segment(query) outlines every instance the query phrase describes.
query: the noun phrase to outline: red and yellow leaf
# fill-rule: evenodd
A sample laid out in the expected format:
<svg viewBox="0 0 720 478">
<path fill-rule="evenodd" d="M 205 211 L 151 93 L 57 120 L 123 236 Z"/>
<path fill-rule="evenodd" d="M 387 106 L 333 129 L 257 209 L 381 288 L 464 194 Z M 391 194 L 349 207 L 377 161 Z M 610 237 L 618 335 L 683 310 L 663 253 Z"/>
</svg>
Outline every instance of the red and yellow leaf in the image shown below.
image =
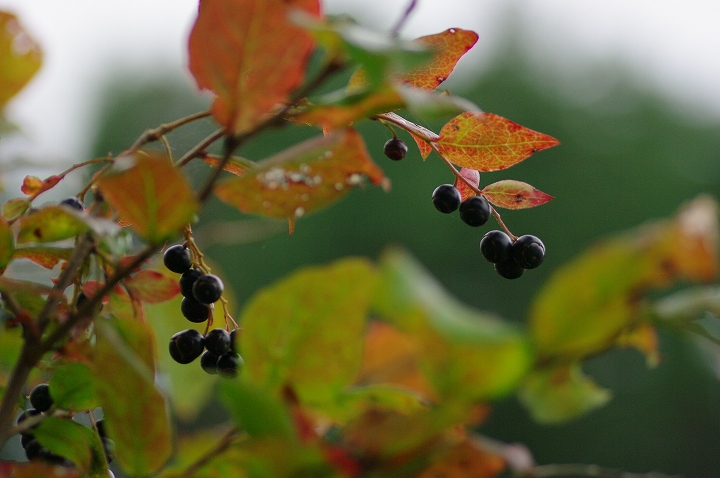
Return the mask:
<svg viewBox="0 0 720 478">
<path fill-rule="evenodd" d="M 418 476 L 418 478 L 434 478 L 438 477 L 453 478 L 491 478 L 496 476 L 505 469 L 506 465 L 503 457 L 482 448 L 467 438 L 445 452 Z"/>
<path fill-rule="evenodd" d="M 426 90 L 434 90 L 449 77 L 460 58 L 475 45 L 479 36 L 473 31 L 456 28 L 452 28 L 437 34 L 420 37 L 415 41 L 436 51 L 433 58 L 428 64 L 400 76 L 401 82 Z"/>
<path fill-rule="evenodd" d="M 457 116 L 444 125 L 440 132 L 440 137 L 436 144 L 441 154 L 456 165 L 473 169 L 483 172 L 502 170 L 520 162 L 536 152 L 560 144 L 555 138 L 526 128 L 502 117 L 489 113 L 480 113 L 466 112 Z"/>
<path fill-rule="evenodd" d="M 21 190 L 26 195 L 34 197 L 55 186 L 63 177 L 57 176 L 51 176 L 44 180 L 34 176 L 29 175 L 24 178 Z"/>
<path fill-rule="evenodd" d="M 223 170 L 239 176 L 243 175 L 248 169 L 255 167 L 255 163 L 244 158 L 232 156 L 224 166 Z M 202 156 L 202 160 L 207 164 L 216 168 L 220 165 L 223 157 L 212 154 L 206 154 Z"/>
<path fill-rule="evenodd" d="M 29 247 L 25 247 L 15 250 L 13 257 L 16 258 L 25 258 L 45 268 L 50 269 L 54 268 L 61 260 L 66 260 L 71 256 L 73 249 L 67 248 L 51 247 L 31 246 Z"/>
<path fill-rule="evenodd" d="M 31 201 L 25 198 L 13 198 L 4 203 L 2 207 L 2 214 L 4 218 L 8 220 L 13 219 L 18 216 L 24 213 L 31 205 Z"/>
<path fill-rule="evenodd" d="M 143 302 L 153 303 L 157 303 L 172 299 L 180 292 L 180 287 L 177 280 L 167 276 L 159 272 L 150 270 L 143 270 L 131 278 L 125 280 L 125 285 L 131 292 L 134 297 Z"/>
<path fill-rule="evenodd" d="M 203 0 L 200 4 L 198 17 L 189 38 L 189 68 L 200 88 L 213 91 L 216 97 L 212 107 L 212 113 L 217 122 L 233 134 L 245 132 L 262 122 L 278 103 L 287 102 L 289 94 L 303 81 L 307 60 L 314 46 L 314 41 L 307 31 L 288 20 L 288 13 L 294 9 L 300 9 L 312 15 L 320 16 L 320 5 L 318 0 Z"/>
<path fill-rule="evenodd" d="M 509 209 L 523 209 L 535 207 L 544 204 L 554 198 L 543 192 L 524 182 L 513 180 L 501 180 L 487 186 L 482 190 L 483 194 L 489 202 L 498 207 Z"/>
<path fill-rule="evenodd" d="M 278 218 L 289 218 L 298 217 L 326 206 L 342 197 L 366 177 L 375 185 L 384 181 L 384 175 L 368 154 L 361 136 L 354 128 L 337 131 L 328 136 L 311 139 L 258 163 L 258 167 L 239 177 L 230 178 L 222 183 L 214 190 L 219 198 L 243 212 Z"/>
<path fill-rule="evenodd" d="M 471 188 L 463 181 L 456 177 L 454 184 L 456 188 L 457 188 L 461 195 L 461 200 L 464 201 L 469 198 L 477 195 L 475 191 Z M 476 170 L 465 168 L 461 168 L 460 173 L 463 177 L 469 181 L 475 188 L 479 188 L 480 173 Z"/>
<path fill-rule="evenodd" d="M 39 46 L 24 30 L 15 16 L 0 10 L 0 109 L 25 86 L 40 68 L 42 60 L 42 54 Z"/>
<path fill-rule="evenodd" d="M 432 148 L 430 144 L 424 140 L 415 135 L 410 133 L 417 145 L 420 153 L 423 160 L 427 158 L 432 151 Z"/>
<path fill-rule="evenodd" d="M 193 191 L 182 174 L 170 162 L 164 155 L 156 152 L 148 153 L 139 152 L 118 160 L 117 165 L 127 167 L 118 171 L 108 173 L 97 180 L 97 184 L 105 199 L 119 215 L 121 220 L 129 225 L 142 237 L 152 243 L 159 243 L 175 235 L 182 226 L 190 221 L 198 208 L 198 204 Z"/>
</svg>

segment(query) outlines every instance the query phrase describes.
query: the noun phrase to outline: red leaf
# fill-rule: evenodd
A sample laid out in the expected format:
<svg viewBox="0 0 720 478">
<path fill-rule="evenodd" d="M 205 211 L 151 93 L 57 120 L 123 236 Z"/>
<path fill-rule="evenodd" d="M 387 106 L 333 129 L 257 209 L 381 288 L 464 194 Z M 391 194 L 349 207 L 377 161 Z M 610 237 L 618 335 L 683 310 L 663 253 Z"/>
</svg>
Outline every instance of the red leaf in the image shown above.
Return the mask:
<svg viewBox="0 0 720 478">
<path fill-rule="evenodd" d="M 372 183 L 379 184 L 385 179 L 383 173 L 371 159 L 358 132 L 351 128 L 337 131 L 325 137 L 317 137 L 297 145 L 275 156 L 258 163 L 256 168 L 239 177 L 230 178 L 222 183 L 214 190 L 219 198 L 243 212 L 278 218 L 291 218 L 298 217 L 328 205 L 343 196 L 354 187 L 361 184 L 364 177 L 368 177 Z"/>
<path fill-rule="evenodd" d="M 288 13 L 295 8 L 319 17 L 320 11 L 319 0 L 203 0 L 200 4 L 198 17 L 189 38 L 189 68 L 200 88 L 212 90 L 217 96 L 212 106 L 213 117 L 231 133 L 236 134 L 247 131 L 264 120 L 276 104 L 288 101 L 288 96 L 303 80 L 307 60 L 314 46 L 314 41 L 307 31 L 288 21 Z"/>
<path fill-rule="evenodd" d="M 242 175 L 249 169 L 255 166 L 255 163 L 246 159 L 238 157 L 231 157 L 222 169 L 238 176 Z M 207 164 L 216 168 L 218 167 L 222 160 L 221 156 L 211 154 L 202 155 L 202 160 Z"/>
<path fill-rule="evenodd" d="M 410 133 L 417 145 L 419 149 L 421 156 L 423 160 L 427 158 L 432 151 L 431 145 L 424 140 L 411 133 Z"/>
<path fill-rule="evenodd" d="M 28 196 L 36 196 L 53 187 L 63 178 L 59 176 L 51 176 L 44 181 L 37 177 L 28 175 L 24 179 L 21 187 L 21 191 Z"/>
<path fill-rule="evenodd" d="M 71 255 L 74 249 L 50 247 L 25 247 L 14 251 L 13 258 L 26 258 L 43 267 L 49 269 L 53 268 L 62 260 L 67 260 Z"/>
<path fill-rule="evenodd" d="M 155 303 L 163 302 L 171 299 L 177 295 L 180 291 L 180 287 L 178 281 L 159 272 L 150 270 L 143 270 L 133 277 L 125 280 L 125 284 L 134 296 L 142 302 Z"/>
<path fill-rule="evenodd" d="M 452 28 L 441 33 L 418 38 L 416 41 L 437 51 L 431 62 L 411 72 L 401 76 L 401 81 L 410 85 L 426 90 L 433 90 L 446 80 L 453 70 L 456 64 L 463 55 L 474 46 L 478 39 L 478 35 L 474 31 Z"/>
<path fill-rule="evenodd" d="M 457 116 L 444 125 L 440 132 L 440 136 L 436 144 L 441 154 L 456 165 L 473 169 L 483 172 L 502 170 L 520 162 L 536 152 L 560 144 L 555 138 L 529 129 L 494 114 L 466 112 Z"/>
<path fill-rule="evenodd" d="M 535 207 L 543 204 L 553 199 L 553 197 L 543 192 L 524 182 L 512 180 L 502 180 L 485 187 L 482 191 L 487 200 L 496 206 L 509 209 L 522 209 Z"/>
<path fill-rule="evenodd" d="M 455 180 L 455 186 L 461 194 L 461 200 L 464 201 L 469 198 L 477 195 L 477 193 L 472 189 L 463 181 L 457 178 Z M 477 170 L 465 168 L 460 169 L 460 174 L 471 183 L 474 187 L 478 188 L 479 186 L 480 174 Z"/>
</svg>

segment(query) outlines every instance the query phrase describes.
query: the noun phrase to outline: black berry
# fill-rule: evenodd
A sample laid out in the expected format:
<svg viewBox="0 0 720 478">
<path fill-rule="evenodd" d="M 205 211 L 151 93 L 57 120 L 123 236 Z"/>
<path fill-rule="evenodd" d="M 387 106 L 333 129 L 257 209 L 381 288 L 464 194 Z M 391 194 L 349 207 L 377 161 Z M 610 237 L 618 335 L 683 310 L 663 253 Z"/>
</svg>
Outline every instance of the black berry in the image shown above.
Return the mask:
<svg viewBox="0 0 720 478">
<path fill-rule="evenodd" d="M 231 350 L 231 336 L 225 329 L 213 329 L 208 332 L 205 337 L 205 342 L 205 349 L 217 357 Z"/>
<path fill-rule="evenodd" d="M 486 260 L 492 263 L 497 263 L 507 261 L 511 256 L 513 242 L 505 232 L 497 230 L 487 232 L 480 242 L 480 249 L 483 256 Z"/>
<path fill-rule="evenodd" d="M 545 246 L 539 238 L 531 235 L 524 235 L 519 237 L 518 237 L 514 244 L 513 243 L 512 254 L 513 258 L 518 265 L 525 269 L 532 269 L 537 267 L 543 262 L 545 251 Z"/>
<path fill-rule="evenodd" d="M 36 416 L 40 414 L 41 413 L 40 411 L 33 408 L 28 408 L 30 409 L 25 410 L 18 415 L 16 423 L 19 425 L 24 421 L 30 417 Z M 38 425 L 34 425 L 34 426 L 30 428 L 34 428 Z"/>
<path fill-rule="evenodd" d="M 218 357 L 217 366 L 218 373 L 221 377 L 228 378 L 233 378 L 237 376 L 241 367 L 244 365 L 243 359 L 237 354 L 231 351 L 224 354 Z"/>
<path fill-rule="evenodd" d="M 101 437 L 104 453 L 108 464 L 112 462 L 115 456 L 115 444 L 113 440 L 106 437 Z"/>
<path fill-rule="evenodd" d="M 200 361 L 201 368 L 207 373 L 213 375 L 218 373 L 217 362 L 218 364 L 218 356 L 213 354 L 209 351 L 205 351 L 201 356 Z"/>
<path fill-rule="evenodd" d="M 501 276 L 507 279 L 516 279 L 522 276 L 525 270 L 519 265 L 511 258 L 502 262 L 496 263 L 494 267 L 496 272 Z"/>
<path fill-rule="evenodd" d="M 191 362 L 202 354 L 204 347 L 204 340 L 201 333 L 193 329 L 188 329 L 177 333 L 172 336 L 169 345 L 169 351 L 172 358 L 177 362 L 182 364 L 186 364 Z"/>
<path fill-rule="evenodd" d="M 61 205 L 65 205 L 77 210 L 82 211 L 84 210 L 84 206 L 80 199 L 76 197 L 70 197 L 65 199 L 60 202 Z"/>
<path fill-rule="evenodd" d="M 181 302 L 181 312 L 185 318 L 194 323 L 202 323 L 208 319 L 210 312 L 210 306 L 197 301 L 193 298 L 184 297 Z"/>
<path fill-rule="evenodd" d="M 183 273 L 179 280 L 179 283 L 181 288 L 181 292 L 184 297 L 194 298 L 192 292 L 192 288 L 195 282 L 203 273 L 200 269 L 192 268 Z"/>
<path fill-rule="evenodd" d="M 451 213 L 458 209 L 461 203 L 461 197 L 460 193 L 455 186 L 448 184 L 444 184 L 437 187 L 432 194 L 432 200 L 436 209 L 441 212 L 447 214 Z"/>
<path fill-rule="evenodd" d="M 384 154 L 392 160 L 397 161 L 403 159 L 406 155 L 408 149 L 405 142 L 398 138 L 394 138 L 387 141 L 384 146 Z"/>
<path fill-rule="evenodd" d="M 478 227 L 484 225 L 490 217 L 491 211 L 488 201 L 482 196 L 473 196 L 462 202 L 459 207 L 460 218 L 467 224 L 474 227 Z"/>
<path fill-rule="evenodd" d="M 98 433 L 98 434 L 101 438 L 103 437 L 107 437 L 106 426 L 104 420 L 105 419 L 100 419 L 95 422 L 95 423 Z"/>
<path fill-rule="evenodd" d="M 43 452 L 46 452 L 40 444 L 36 439 L 32 439 L 24 447 L 27 458 L 32 461 L 42 457 Z"/>
<path fill-rule="evenodd" d="M 237 341 L 239 340 L 239 329 L 235 329 L 230 332 L 230 336 L 231 350 L 236 353 L 239 353 L 239 345 Z"/>
<path fill-rule="evenodd" d="M 35 436 L 33 434 L 27 433 L 22 433 L 21 436 L 21 446 L 25 449 L 31 441 L 35 440 Z"/>
<path fill-rule="evenodd" d="M 179 273 L 183 273 L 192 267 L 189 250 L 179 243 L 166 249 L 163 257 L 163 261 L 166 268 L 173 272 Z"/>
<path fill-rule="evenodd" d="M 193 289 L 192 290 L 194 298 L 198 301 L 204 304 L 210 304 L 216 302 L 222 295 L 224 285 L 222 281 L 218 276 L 211 274 L 204 274 L 197 279 L 193 285 Z"/>
<path fill-rule="evenodd" d="M 30 394 L 29 399 L 32 406 L 38 411 L 43 412 L 51 408 L 53 404 L 53 400 L 50 394 L 48 384 L 42 383 L 33 388 Z"/>
</svg>

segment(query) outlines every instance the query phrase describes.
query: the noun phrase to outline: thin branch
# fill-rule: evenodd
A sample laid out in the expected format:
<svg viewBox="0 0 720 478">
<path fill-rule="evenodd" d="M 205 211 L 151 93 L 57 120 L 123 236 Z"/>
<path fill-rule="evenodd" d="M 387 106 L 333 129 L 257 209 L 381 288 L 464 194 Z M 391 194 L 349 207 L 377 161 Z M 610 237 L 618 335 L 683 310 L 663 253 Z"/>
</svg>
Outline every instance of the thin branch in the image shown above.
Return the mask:
<svg viewBox="0 0 720 478">
<path fill-rule="evenodd" d="M 194 476 L 195 473 L 212 459 L 226 450 L 233 442 L 233 441 L 241 436 L 237 428 L 233 428 L 227 432 L 218 443 L 218 444 L 189 466 L 185 470 L 180 476 L 180 478 L 188 478 Z"/>
<path fill-rule="evenodd" d="M 682 478 L 682 475 L 669 475 L 658 472 L 636 473 L 589 464 L 550 464 L 536 466 L 526 472 L 516 476 L 536 478 L 567 477 L 611 478 Z"/>
<path fill-rule="evenodd" d="M 390 30 L 390 36 L 395 39 L 399 34 L 399 32 L 407 21 L 410 15 L 415 8 L 417 4 L 417 0 L 411 0 L 408 6 L 401 17 L 399 18 L 394 27 Z"/>
<path fill-rule="evenodd" d="M 429 143 L 437 142 L 440 138 L 436 133 L 422 126 L 416 124 L 392 112 L 376 115 L 375 118 L 392 123 L 411 133 L 419 138 L 424 140 Z"/>
<path fill-rule="evenodd" d="M 130 154 L 136 151 L 146 144 L 150 142 L 156 141 L 166 134 L 186 124 L 206 117 L 210 115 L 210 111 L 204 111 L 202 112 L 195 113 L 167 124 L 163 124 L 155 128 L 146 130 L 124 154 Z"/>
<path fill-rule="evenodd" d="M 202 154 L 205 149 L 224 136 L 224 130 L 220 128 L 209 135 L 179 159 L 175 164 L 178 168 L 183 167 L 192 160 Z"/>
</svg>

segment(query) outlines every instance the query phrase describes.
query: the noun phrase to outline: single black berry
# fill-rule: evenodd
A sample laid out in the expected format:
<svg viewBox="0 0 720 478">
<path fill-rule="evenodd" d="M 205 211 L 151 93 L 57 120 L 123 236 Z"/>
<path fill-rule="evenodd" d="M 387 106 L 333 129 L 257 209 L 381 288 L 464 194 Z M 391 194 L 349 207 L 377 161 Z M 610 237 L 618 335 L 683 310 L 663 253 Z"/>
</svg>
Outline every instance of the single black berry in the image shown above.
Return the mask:
<svg viewBox="0 0 720 478">
<path fill-rule="evenodd" d="M 84 210 L 84 206 L 80 199 L 76 197 L 70 197 L 65 199 L 60 202 L 61 205 L 65 205 L 77 210 L 82 211 Z"/>
<path fill-rule="evenodd" d="M 483 256 L 486 260 L 492 263 L 497 263 L 507 261 L 511 256 L 513 242 L 505 232 L 497 230 L 487 232 L 480 242 L 480 249 Z"/>
<path fill-rule="evenodd" d="M 17 419 L 16 424 L 19 425 L 24 421 L 30 417 L 40 415 L 40 411 L 33 408 L 27 408 L 29 409 L 25 410 L 18 415 Z M 30 428 L 34 428 L 38 425 L 34 425 L 34 426 Z"/>
<path fill-rule="evenodd" d="M 444 184 L 437 187 L 432 194 L 432 200 L 436 209 L 441 212 L 447 214 L 451 213 L 458 209 L 461 203 L 461 197 L 460 193 L 455 186 L 448 184 Z"/>
<path fill-rule="evenodd" d="M 38 411 L 43 412 L 51 408 L 53 404 L 53 400 L 50 394 L 48 384 L 42 383 L 33 388 L 30 394 L 29 399 L 32 406 Z"/>
<path fill-rule="evenodd" d="M 238 344 L 239 336 L 239 329 L 235 329 L 230 332 L 230 334 L 231 350 L 236 353 L 239 353 L 239 342 Z"/>
<path fill-rule="evenodd" d="M 98 434 L 101 438 L 103 437 L 107 437 L 107 434 L 106 427 L 104 419 L 100 419 L 95 422 L 96 429 L 97 427 Z"/>
<path fill-rule="evenodd" d="M 394 138 L 387 141 L 384 146 L 384 154 L 392 160 L 397 161 L 403 159 L 406 155 L 408 149 L 406 144 L 400 138 Z"/>
<path fill-rule="evenodd" d="M 518 237 L 514 244 L 513 243 L 512 254 L 513 258 L 518 265 L 525 269 L 532 269 L 537 267 L 543 262 L 545 251 L 545 246 L 539 238 L 531 235 L 524 235 L 519 237 Z"/>
<path fill-rule="evenodd" d="M 115 444 L 113 440 L 109 438 L 105 437 L 101 437 L 101 441 L 103 446 L 104 453 L 108 464 L 112 462 L 115 456 Z"/>
<path fill-rule="evenodd" d="M 210 312 L 210 306 L 197 301 L 193 298 L 184 297 L 181 302 L 181 312 L 185 318 L 194 323 L 202 323 L 208 319 Z"/>
<path fill-rule="evenodd" d="M 33 434 L 29 433 L 22 433 L 21 436 L 21 446 L 25 449 L 31 441 L 35 440 L 35 436 Z"/>
<path fill-rule="evenodd" d="M 462 202 L 459 207 L 460 218 L 467 224 L 474 227 L 478 227 L 484 225 L 490 217 L 491 211 L 488 201 L 482 196 L 473 196 Z"/>
<path fill-rule="evenodd" d="M 501 276 L 507 279 L 515 279 L 520 277 L 524 274 L 524 269 L 519 265 L 511 258 L 502 262 L 496 263 L 494 267 L 496 272 Z"/>
<path fill-rule="evenodd" d="M 180 244 L 176 244 L 167 248 L 164 254 L 163 261 L 166 268 L 173 272 L 182 273 L 191 268 L 191 261 L 189 252 L 187 248 Z"/>
<path fill-rule="evenodd" d="M 207 373 L 213 375 L 218 373 L 217 362 L 218 364 L 218 356 L 206 350 L 200 357 L 200 364 L 202 369 Z"/>
<path fill-rule="evenodd" d="M 204 274 L 198 278 L 193 285 L 193 295 L 196 300 L 204 304 L 210 304 L 216 302 L 222 295 L 224 285 L 222 281 L 218 276 L 211 274 Z"/>
<path fill-rule="evenodd" d="M 218 373 L 221 377 L 228 378 L 233 378 L 237 376 L 241 367 L 245 364 L 241 356 L 231 351 L 224 354 L 218 357 L 217 366 Z"/>
<path fill-rule="evenodd" d="M 223 329 L 213 329 L 208 332 L 205 337 L 205 341 L 204 341 L 206 350 L 210 352 L 215 356 L 219 356 L 231 350 L 231 338 L 230 333 Z"/>
<path fill-rule="evenodd" d="M 182 274 L 179 280 L 179 283 L 181 288 L 181 292 L 184 297 L 194 298 L 192 292 L 192 288 L 195 282 L 204 273 L 199 269 L 195 268 L 191 268 Z"/>
<path fill-rule="evenodd" d="M 169 351 L 172 358 L 177 362 L 182 364 L 186 364 L 191 362 L 202 354 L 204 347 L 204 339 L 201 333 L 193 329 L 188 329 L 177 333 L 172 336 L 169 345 Z"/>
<path fill-rule="evenodd" d="M 46 451 L 40 444 L 36 439 L 31 439 L 24 447 L 27 458 L 32 461 L 41 458 L 42 454 Z"/>
</svg>

